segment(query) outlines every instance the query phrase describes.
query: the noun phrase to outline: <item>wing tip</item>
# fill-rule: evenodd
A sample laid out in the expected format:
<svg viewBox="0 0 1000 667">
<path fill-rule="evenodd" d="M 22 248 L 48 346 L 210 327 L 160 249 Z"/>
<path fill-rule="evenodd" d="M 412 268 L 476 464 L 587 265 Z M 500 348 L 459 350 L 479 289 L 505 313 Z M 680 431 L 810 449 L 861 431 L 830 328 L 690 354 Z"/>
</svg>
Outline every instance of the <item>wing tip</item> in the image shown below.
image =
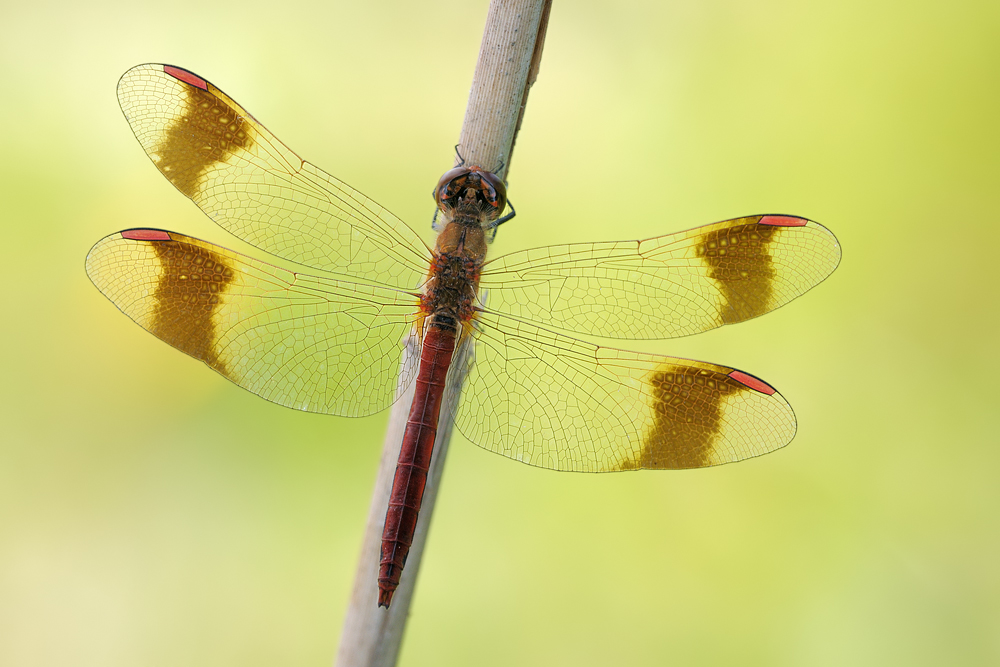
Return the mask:
<svg viewBox="0 0 1000 667">
<path fill-rule="evenodd" d="M 842 253 L 842 249 L 839 240 L 836 236 L 830 229 L 815 221 L 803 217 L 779 214 L 768 214 L 760 217 L 758 224 L 774 227 L 807 227 L 825 234 L 829 236 L 836 249 L 836 255 L 830 273 L 839 265 Z"/>
</svg>

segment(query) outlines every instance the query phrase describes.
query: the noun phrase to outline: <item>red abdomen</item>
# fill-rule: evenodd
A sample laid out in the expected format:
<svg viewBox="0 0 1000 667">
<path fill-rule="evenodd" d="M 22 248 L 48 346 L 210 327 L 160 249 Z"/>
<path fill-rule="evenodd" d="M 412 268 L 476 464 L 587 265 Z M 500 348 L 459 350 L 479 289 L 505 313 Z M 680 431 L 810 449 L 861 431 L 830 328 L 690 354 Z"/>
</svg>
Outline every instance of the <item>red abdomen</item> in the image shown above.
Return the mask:
<svg viewBox="0 0 1000 667">
<path fill-rule="evenodd" d="M 394 592 L 398 585 L 404 562 L 412 542 L 431 459 L 446 378 L 455 346 L 455 332 L 449 328 L 440 328 L 431 323 L 424 339 L 414 398 L 404 434 L 388 506 L 383 534 L 378 582 L 379 588 L 379 606 L 388 607 Z"/>
</svg>

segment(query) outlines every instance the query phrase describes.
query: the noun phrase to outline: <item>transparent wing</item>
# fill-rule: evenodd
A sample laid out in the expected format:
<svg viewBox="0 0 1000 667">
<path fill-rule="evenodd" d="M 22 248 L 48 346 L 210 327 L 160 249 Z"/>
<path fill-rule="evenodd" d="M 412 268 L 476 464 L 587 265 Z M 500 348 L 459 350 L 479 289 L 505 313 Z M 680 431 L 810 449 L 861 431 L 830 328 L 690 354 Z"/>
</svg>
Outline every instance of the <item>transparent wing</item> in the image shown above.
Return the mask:
<svg viewBox="0 0 1000 667">
<path fill-rule="evenodd" d="M 415 376 L 417 355 L 407 355 L 413 363 L 400 370 L 404 341 L 419 311 L 417 294 L 290 272 L 196 239 L 166 231 L 137 229 L 115 233 L 99 241 L 88 254 L 86 271 L 99 290 L 136 323 L 171 345 L 204 363 L 240 386 L 274 403 L 306 411 L 357 417 L 373 413 L 390 405 Z"/>
<path fill-rule="evenodd" d="M 705 467 L 758 456 L 784 446 L 795 436 L 795 415 L 783 397 L 763 381 L 735 369 L 699 362 L 600 347 L 491 312 L 481 312 L 472 335 L 476 337 L 475 362 L 466 366 L 468 375 L 454 420 L 463 435 L 481 447 L 519 461 L 555 470 L 597 472 L 639 469 L 672 469 Z"/>
<path fill-rule="evenodd" d="M 167 65 L 145 64 L 128 70 L 118 84 L 119 103 L 140 144 L 163 175 L 224 229 L 264 251 L 304 266 L 409 290 L 415 287 L 426 273 L 431 252 L 408 226 L 376 203 L 294 154 L 245 110 L 211 83 L 185 70 Z"/>
<path fill-rule="evenodd" d="M 678 233 L 639 241 L 570 244 L 531 249 L 502 256 L 485 264 L 480 286 L 489 291 L 489 309 L 524 320 L 570 332 L 625 339 L 651 339 L 683 336 L 756 317 L 779 307 L 814 287 L 832 273 L 841 259 L 840 245 L 832 233 L 818 223 L 797 217 L 770 215 L 729 220 Z"/>
</svg>

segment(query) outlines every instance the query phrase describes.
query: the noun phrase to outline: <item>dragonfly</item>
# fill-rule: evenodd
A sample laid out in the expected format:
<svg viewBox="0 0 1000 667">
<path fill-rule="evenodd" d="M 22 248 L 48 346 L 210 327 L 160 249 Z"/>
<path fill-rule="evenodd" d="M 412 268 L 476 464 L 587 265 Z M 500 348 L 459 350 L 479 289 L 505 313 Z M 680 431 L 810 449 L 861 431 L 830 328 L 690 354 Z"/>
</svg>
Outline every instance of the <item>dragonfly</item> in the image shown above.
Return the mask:
<svg viewBox="0 0 1000 667">
<path fill-rule="evenodd" d="M 432 249 L 411 228 L 377 203 L 299 157 L 221 89 L 191 71 L 171 65 L 145 64 L 126 71 L 118 85 L 118 100 L 135 136 L 159 171 L 219 226 L 278 261 L 272 264 L 178 232 L 147 228 L 126 229 L 103 238 L 89 251 L 85 269 L 96 287 L 136 324 L 242 387 L 273 403 L 304 411 L 354 417 L 374 414 L 393 404 L 413 382 L 417 384 L 386 516 L 378 578 L 379 606 L 389 606 L 412 541 L 441 410 L 443 387 L 462 373 L 464 390 L 450 414 L 459 432 L 480 447 L 527 464 L 555 470 L 588 472 L 702 468 L 756 457 L 787 445 L 797 430 L 792 407 L 770 384 L 747 372 L 721 365 L 599 346 L 579 337 L 639 340 L 685 336 L 754 318 L 784 305 L 823 281 L 838 265 L 842 251 L 833 233 L 813 220 L 785 214 L 753 215 L 644 240 L 567 244 L 523 250 L 488 260 L 487 249 L 508 205 L 505 182 L 485 168 L 468 164 L 447 171 L 434 190 L 440 232 Z"/>
</svg>

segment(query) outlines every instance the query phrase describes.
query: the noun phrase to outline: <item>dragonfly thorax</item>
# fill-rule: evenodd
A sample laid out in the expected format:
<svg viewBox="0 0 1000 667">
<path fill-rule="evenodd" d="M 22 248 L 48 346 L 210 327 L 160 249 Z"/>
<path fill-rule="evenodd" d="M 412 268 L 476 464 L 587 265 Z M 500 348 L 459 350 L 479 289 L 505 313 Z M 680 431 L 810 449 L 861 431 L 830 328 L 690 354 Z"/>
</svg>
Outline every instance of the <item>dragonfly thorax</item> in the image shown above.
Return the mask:
<svg viewBox="0 0 1000 667">
<path fill-rule="evenodd" d="M 480 225 L 452 220 L 439 235 L 421 301 L 421 310 L 431 318 L 431 324 L 442 315 L 446 321 L 453 320 L 468 322 L 474 314 L 474 303 L 478 290 L 478 284 L 487 249 L 485 232 Z"/>
</svg>

